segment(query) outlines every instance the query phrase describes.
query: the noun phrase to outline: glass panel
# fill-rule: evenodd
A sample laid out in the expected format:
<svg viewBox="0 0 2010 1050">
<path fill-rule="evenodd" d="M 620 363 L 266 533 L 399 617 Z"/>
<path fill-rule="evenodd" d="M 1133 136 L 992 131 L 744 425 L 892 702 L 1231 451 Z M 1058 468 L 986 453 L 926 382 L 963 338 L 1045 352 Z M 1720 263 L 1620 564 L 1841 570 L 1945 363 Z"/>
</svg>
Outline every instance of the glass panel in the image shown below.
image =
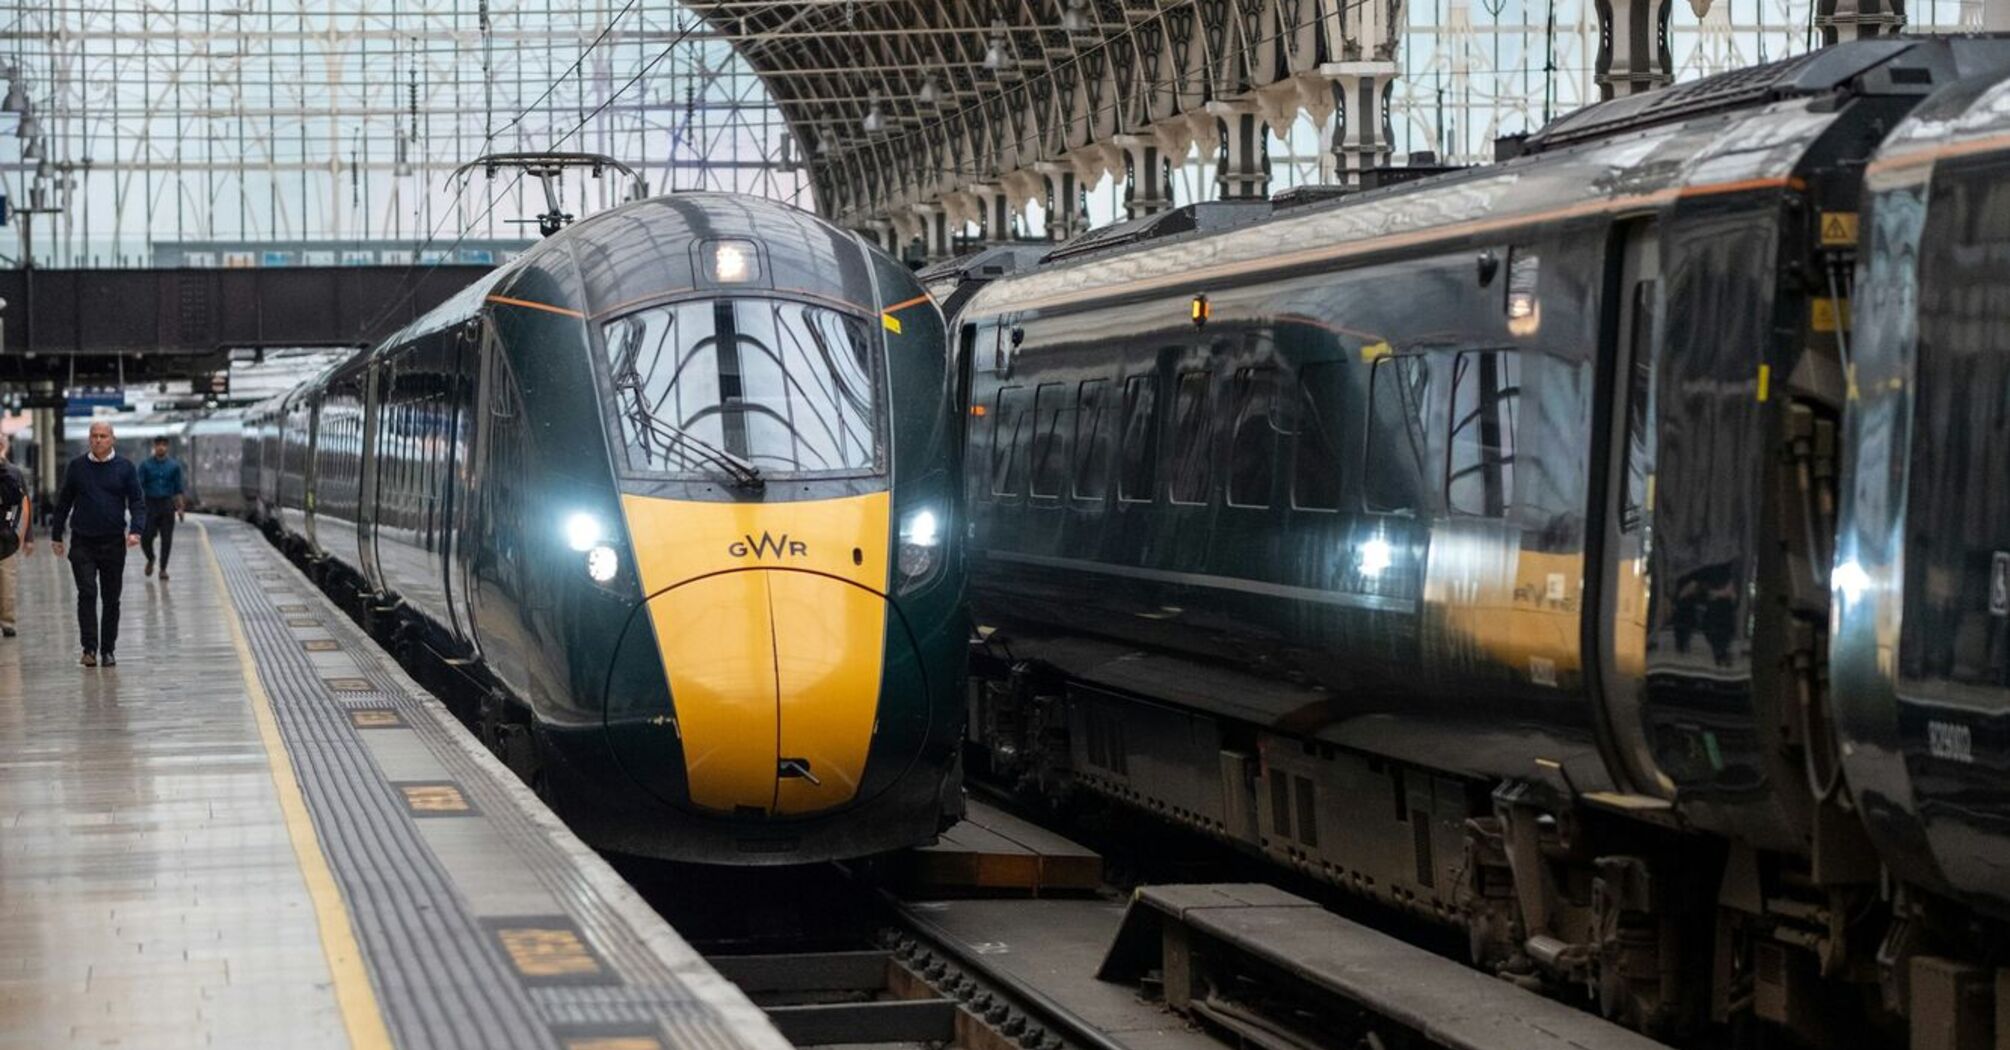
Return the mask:
<svg viewBox="0 0 2010 1050">
<path fill-rule="evenodd" d="M 1508 351 L 1462 352 L 1455 359 L 1452 384 L 1452 411 L 1447 452 L 1446 492 L 1449 509 L 1454 513 L 1503 518 L 1512 499 L 1516 409 L 1519 397 L 1518 355 Z"/>
<path fill-rule="evenodd" d="M 1129 378 L 1126 382 L 1122 447 L 1123 465 L 1120 481 L 1120 497 L 1125 500 L 1149 502 L 1155 497 L 1156 484 L 1157 446 L 1156 405 L 1157 375 L 1141 375 Z"/>
<path fill-rule="evenodd" d="M 745 299 L 684 302 L 643 310 L 605 325 L 606 359 L 616 390 L 620 433 L 632 470 L 674 473 L 705 472 L 710 464 L 701 450 L 677 437 L 680 432 L 774 475 L 849 475 L 883 469 L 875 425 L 879 403 L 878 344 L 861 318 L 822 307 L 781 300 Z"/>
<path fill-rule="evenodd" d="M 1066 479 L 1068 462 L 1066 445 L 1073 428 L 1073 396 L 1064 384 L 1049 383 L 1038 386 L 1035 393 L 1035 430 L 1032 449 L 1032 496 L 1046 498 L 1059 498 Z"/>
<path fill-rule="evenodd" d="M 1235 376 L 1236 413 L 1231 447 L 1228 503 L 1248 507 L 1268 507 L 1270 501 L 1277 457 L 1277 427 L 1274 420 L 1277 374 L 1273 367 L 1242 369 Z"/>
<path fill-rule="evenodd" d="M 1424 482 L 1427 442 L 1425 426 L 1430 370 L 1421 356 L 1386 357 L 1375 362 L 1371 378 L 1370 431 L 1365 456 L 1363 482 L 1368 510 L 1405 513 L 1419 511 L 1420 493 L 1431 490 Z"/>
<path fill-rule="evenodd" d="M 1337 510 L 1340 502 L 1340 447 L 1343 365 L 1335 361 L 1307 366 L 1301 372 L 1294 454 L 1294 505 L 1302 509 Z"/>
<path fill-rule="evenodd" d="M 1077 499 L 1100 500 L 1107 494 L 1109 472 L 1108 455 L 1108 426 L 1106 418 L 1107 381 L 1099 379 L 1084 381 L 1080 386 L 1077 403 L 1075 449 L 1074 494 Z"/>
<path fill-rule="evenodd" d="M 1180 374 L 1174 409 L 1171 496 L 1172 502 L 1195 504 L 1208 502 L 1211 488 L 1211 414 L 1209 410 L 1210 372 L 1192 371 Z"/>
</svg>

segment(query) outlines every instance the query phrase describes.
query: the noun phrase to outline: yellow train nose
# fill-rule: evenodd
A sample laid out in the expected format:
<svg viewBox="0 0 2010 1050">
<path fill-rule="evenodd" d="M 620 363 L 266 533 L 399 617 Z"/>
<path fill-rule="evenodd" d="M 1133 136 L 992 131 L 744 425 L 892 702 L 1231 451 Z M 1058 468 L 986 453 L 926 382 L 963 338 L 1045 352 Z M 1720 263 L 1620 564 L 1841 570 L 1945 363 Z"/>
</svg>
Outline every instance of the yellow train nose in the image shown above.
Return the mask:
<svg viewBox="0 0 2010 1050">
<path fill-rule="evenodd" d="M 741 570 L 701 578 L 657 595 L 647 605 L 670 684 L 684 752 L 690 801 L 700 807 L 726 812 L 758 811 L 780 816 L 809 814 L 845 804 L 856 797 L 877 717 L 886 635 L 886 604 L 882 596 L 855 584 L 804 571 Z"/>
</svg>

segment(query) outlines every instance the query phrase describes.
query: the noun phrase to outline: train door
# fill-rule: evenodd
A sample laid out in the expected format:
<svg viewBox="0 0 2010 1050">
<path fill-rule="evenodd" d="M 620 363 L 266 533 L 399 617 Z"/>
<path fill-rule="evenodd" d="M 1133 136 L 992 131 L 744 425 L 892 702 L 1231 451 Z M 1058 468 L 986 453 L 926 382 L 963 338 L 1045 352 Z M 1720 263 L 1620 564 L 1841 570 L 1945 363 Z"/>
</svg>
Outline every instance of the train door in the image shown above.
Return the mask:
<svg viewBox="0 0 2010 1050">
<path fill-rule="evenodd" d="M 374 591 L 383 592 L 383 576 L 377 551 L 377 528 L 379 517 L 377 494 L 380 469 L 377 452 L 379 438 L 382 400 L 387 388 L 383 380 L 384 369 L 380 361 L 372 361 L 365 369 L 362 384 L 363 396 L 359 477 L 357 497 L 359 568 L 368 584 Z"/>
<path fill-rule="evenodd" d="M 462 602 L 466 584 L 460 577 L 458 533 L 468 499 L 467 482 L 470 457 L 466 447 L 471 429 L 469 408 L 475 385 L 472 373 L 477 366 L 481 322 L 469 321 L 445 336 L 439 349 L 441 418 L 444 429 L 444 459 L 439 466 L 442 476 L 439 486 L 442 502 L 431 526 L 437 531 L 444 603 L 455 638 L 466 643 L 472 635 Z"/>
<path fill-rule="evenodd" d="M 486 548 L 485 533 L 490 524 L 479 496 L 484 487 L 490 426 L 486 409 L 493 395 L 496 347 L 494 331 L 486 316 L 479 314 L 461 350 L 455 390 L 465 395 L 458 399 L 456 454 L 459 458 L 456 473 L 458 481 L 452 530 L 461 542 L 456 544 L 449 598 L 459 624 L 475 655 L 481 657 L 476 616 L 476 557 Z"/>
<path fill-rule="evenodd" d="M 1617 323 L 1608 328 L 1614 339 L 1605 355 L 1609 413 L 1601 504 L 1595 517 L 1600 521 L 1595 612 L 1588 624 L 1599 635 L 1592 648 L 1599 669 L 1597 696 L 1612 772 L 1630 794 L 1672 800 L 1675 784 L 1658 769 L 1644 719 L 1646 654 L 1651 602 L 1656 440 L 1656 375 L 1658 370 L 1663 294 L 1657 221 L 1646 217 L 1623 227 L 1619 236 Z"/>
</svg>

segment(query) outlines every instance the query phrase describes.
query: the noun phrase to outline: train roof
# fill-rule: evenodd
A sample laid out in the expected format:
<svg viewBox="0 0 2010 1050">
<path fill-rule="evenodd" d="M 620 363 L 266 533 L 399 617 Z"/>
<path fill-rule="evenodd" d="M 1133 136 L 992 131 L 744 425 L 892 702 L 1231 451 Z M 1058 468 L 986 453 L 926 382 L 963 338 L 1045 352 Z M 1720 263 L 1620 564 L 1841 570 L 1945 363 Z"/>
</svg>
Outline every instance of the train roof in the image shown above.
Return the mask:
<svg viewBox="0 0 2010 1050">
<path fill-rule="evenodd" d="M 2010 150 L 2010 79 L 1993 70 L 1966 78 L 1939 92 L 1909 114 L 1886 139 L 1867 171 L 1872 188 L 1881 189 L 1925 179 L 1938 161 L 1956 157 Z"/>
<path fill-rule="evenodd" d="M 1808 148 L 1836 117 L 1837 107 L 1814 103 L 1840 93 L 1921 95 L 1978 70 L 2010 66 L 2010 39 L 1895 38 L 1852 42 L 1784 62 L 1662 90 L 1659 105 L 1638 96 L 1595 105 L 1561 119 L 1530 140 L 1525 155 L 1498 165 L 1467 169 L 1287 210 L 1217 233 L 1203 230 L 1151 241 L 1129 250 L 1055 263 L 992 283 L 974 296 L 964 316 L 980 317 L 1001 312 L 1066 308 L 1117 295 L 1204 289 L 1209 283 L 1255 272 L 1286 272 L 1357 255 L 1460 235 L 1484 237 L 1491 231 L 1621 209 L 1642 210 L 1668 206 L 1683 197 L 1784 185 Z"/>
</svg>

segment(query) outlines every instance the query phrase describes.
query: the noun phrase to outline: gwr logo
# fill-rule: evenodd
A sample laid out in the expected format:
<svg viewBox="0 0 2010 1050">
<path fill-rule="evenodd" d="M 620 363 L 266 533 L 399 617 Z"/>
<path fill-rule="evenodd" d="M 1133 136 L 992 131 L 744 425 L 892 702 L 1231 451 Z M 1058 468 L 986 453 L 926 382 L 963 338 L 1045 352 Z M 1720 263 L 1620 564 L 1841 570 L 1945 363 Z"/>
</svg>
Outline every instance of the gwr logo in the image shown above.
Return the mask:
<svg viewBox="0 0 2010 1050">
<path fill-rule="evenodd" d="M 758 540 L 748 534 L 740 541 L 729 544 L 728 550 L 731 557 L 742 558 L 752 554 L 758 561 L 771 553 L 778 558 L 808 556 L 806 543 L 791 540 L 786 532 L 777 538 L 765 531 Z"/>
</svg>

